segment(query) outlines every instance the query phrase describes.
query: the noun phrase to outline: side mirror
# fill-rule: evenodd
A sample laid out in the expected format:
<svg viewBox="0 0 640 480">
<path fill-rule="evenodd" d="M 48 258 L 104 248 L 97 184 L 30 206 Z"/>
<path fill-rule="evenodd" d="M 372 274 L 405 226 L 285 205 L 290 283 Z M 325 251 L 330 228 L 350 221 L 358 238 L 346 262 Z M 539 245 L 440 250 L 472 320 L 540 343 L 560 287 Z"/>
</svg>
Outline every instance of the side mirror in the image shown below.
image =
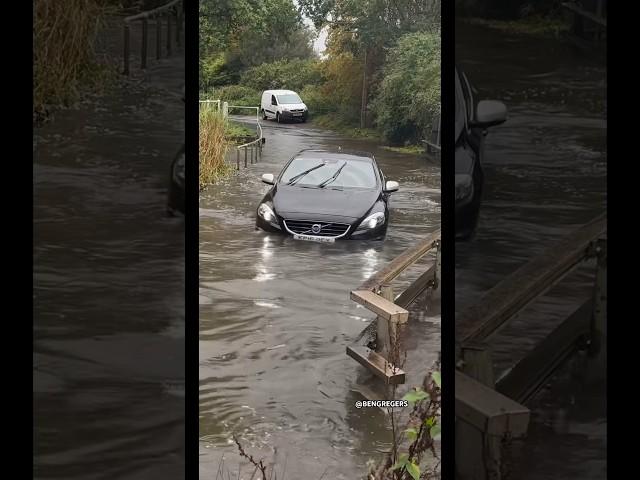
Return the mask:
<svg viewBox="0 0 640 480">
<path fill-rule="evenodd" d="M 387 181 L 385 185 L 384 191 L 387 193 L 398 191 L 399 187 L 399 186 L 398 182 L 394 181 Z"/>
<path fill-rule="evenodd" d="M 494 126 L 504 123 L 507 119 L 507 109 L 503 102 L 489 100 L 485 100 L 478 103 L 476 114 L 476 120 L 472 123 L 472 127 L 488 128 Z"/>
<path fill-rule="evenodd" d="M 275 181 L 274 176 L 273 174 L 263 174 L 261 178 L 262 182 L 269 185 L 274 185 Z"/>
</svg>

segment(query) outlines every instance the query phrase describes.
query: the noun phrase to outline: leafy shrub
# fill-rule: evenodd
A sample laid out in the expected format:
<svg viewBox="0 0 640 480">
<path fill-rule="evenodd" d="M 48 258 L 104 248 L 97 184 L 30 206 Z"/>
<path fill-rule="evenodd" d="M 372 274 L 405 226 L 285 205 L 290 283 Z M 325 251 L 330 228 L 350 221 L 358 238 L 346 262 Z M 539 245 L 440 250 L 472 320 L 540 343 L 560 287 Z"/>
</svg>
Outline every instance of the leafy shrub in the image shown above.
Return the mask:
<svg viewBox="0 0 640 480">
<path fill-rule="evenodd" d="M 407 34 L 400 38 L 396 46 L 389 51 L 380 86 L 372 107 L 377 116 L 377 124 L 387 139 L 396 144 L 408 141 L 415 141 L 425 138 L 429 127 L 434 118 L 440 113 L 440 34 L 419 32 Z"/>
<path fill-rule="evenodd" d="M 319 62 L 315 60 L 301 60 L 288 60 L 265 63 L 249 69 L 242 76 L 240 84 L 261 91 L 269 89 L 289 89 L 299 91 L 306 85 L 317 85 L 323 82 Z"/>
<path fill-rule="evenodd" d="M 239 74 L 230 67 L 223 52 L 215 55 L 208 56 L 201 60 L 200 65 L 199 80 L 200 78 L 200 88 L 203 90 L 207 90 L 213 87 L 235 83 L 239 80 Z"/>
<path fill-rule="evenodd" d="M 256 107 L 260 105 L 261 96 L 261 92 L 260 92 L 248 87 L 240 85 L 230 85 L 213 89 L 203 95 L 210 99 L 219 99 L 224 102 L 225 101 L 232 105 L 247 106 Z"/>
<path fill-rule="evenodd" d="M 324 93 L 321 87 L 314 85 L 306 85 L 299 93 L 303 101 L 307 106 L 311 115 L 325 114 L 328 113 L 336 111 L 336 106 L 332 103 L 331 98 Z"/>
</svg>

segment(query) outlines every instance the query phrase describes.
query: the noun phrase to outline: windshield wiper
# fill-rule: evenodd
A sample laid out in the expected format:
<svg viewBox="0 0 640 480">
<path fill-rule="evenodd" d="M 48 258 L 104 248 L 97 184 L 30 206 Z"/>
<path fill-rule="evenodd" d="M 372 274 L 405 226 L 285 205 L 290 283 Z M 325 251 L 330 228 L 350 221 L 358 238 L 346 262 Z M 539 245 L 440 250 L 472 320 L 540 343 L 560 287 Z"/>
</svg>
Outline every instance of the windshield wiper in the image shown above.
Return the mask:
<svg viewBox="0 0 640 480">
<path fill-rule="evenodd" d="M 339 167 L 341 168 L 337 169 L 333 176 L 325 180 L 321 183 L 317 185 L 319 188 L 323 188 L 328 184 L 336 180 L 343 168 L 346 166 L 347 162 L 345 162 Z"/>
<path fill-rule="evenodd" d="M 305 176 L 309 173 L 325 165 L 325 163 L 321 163 L 292 177 L 287 183 L 287 185 L 292 185 L 294 184 Z"/>
</svg>

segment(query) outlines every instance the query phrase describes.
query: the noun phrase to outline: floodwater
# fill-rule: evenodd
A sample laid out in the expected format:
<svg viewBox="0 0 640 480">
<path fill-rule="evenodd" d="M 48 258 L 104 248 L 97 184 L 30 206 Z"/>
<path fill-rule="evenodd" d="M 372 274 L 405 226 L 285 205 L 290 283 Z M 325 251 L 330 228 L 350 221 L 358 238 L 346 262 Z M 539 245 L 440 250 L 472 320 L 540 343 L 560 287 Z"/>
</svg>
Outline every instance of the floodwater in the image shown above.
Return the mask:
<svg viewBox="0 0 640 480">
<path fill-rule="evenodd" d="M 170 161 L 184 139 L 184 105 L 180 100 L 180 85 L 184 76 L 184 57 L 178 56 L 148 69 L 155 81 L 144 83 L 133 81 L 84 102 L 71 109 L 58 111 L 52 121 L 34 131 L 34 474 L 34 479 L 178 479 L 184 477 L 184 221 L 165 216 Z"/>
<path fill-rule="evenodd" d="M 220 471 L 230 472 L 233 478 L 250 478 L 253 468 L 239 459 L 231 438 L 235 433 L 249 454 L 275 463 L 277 478 L 357 478 L 365 474 L 367 459 L 380 460 L 390 438 L 385 415 L 378 409 L 356 409 L 354 403 L 363 398 L 358 392 L 358 382 L 363 382 L 363 368 L 344 353 L 347 345 L 354 341 L 374 316 L 350 300 L 348 293 L 405 249 L 440 227 L 440 167 L 425 159 L 385 151 L 372 143 L 343 139 L 305 123 L 280 125 L 266 120 L 264 129 L 266 141 L 261 161 L 232 175 L 225 181 L 201 193 L 200 204 L 200 479 L 215 479 Z M 373 151 L 387 177 L 400 182 L 400 191 L 392 196 L 390 226 L 385 242 L 346 241 L 329 244 L 302 242 L 253 229 L 257 206 L 269 187 L 260 182 L 261 173 L 278 173 L 286 161 L 299 150 L 314 146 L 330 146 Z M 413 318 L 419 325 L 413 343 L 421 348 L 419 371 L 424 375 L 437 359 L 440 348 L 440 308 L 429 309 L 427 301 Z M 408 383 L 419 384 L 423 377 L 409 374 Z"/>
<path fill-rule="evenodd" d="M 487 138 L 485 163 L 486 187 L 477 234 L 472 241 L 456 246 L 456 311 L 472 304 L 501 279 L 570 231 L 600 214 L 606 207 L 606 70 L 604 59 L 582 54 L 559 40 L 548 40 L 514 35 L 460 23 L 456 27 L 456 59 L 479 92 L 478 99 L 504 100 L 509 112 L 507 124 L 491 129 Z M 606 479 L 606 415 L 605 382 L 601 367 L 580 359 L 569 364 L 529 405 L 533 414 L 521 479 Z M 591 293 L 593 282 L 592 269 L 585 267 L 572 275 L 490 340 L 499 375 L 556 326 L 563 316 Z"/>
</svg>

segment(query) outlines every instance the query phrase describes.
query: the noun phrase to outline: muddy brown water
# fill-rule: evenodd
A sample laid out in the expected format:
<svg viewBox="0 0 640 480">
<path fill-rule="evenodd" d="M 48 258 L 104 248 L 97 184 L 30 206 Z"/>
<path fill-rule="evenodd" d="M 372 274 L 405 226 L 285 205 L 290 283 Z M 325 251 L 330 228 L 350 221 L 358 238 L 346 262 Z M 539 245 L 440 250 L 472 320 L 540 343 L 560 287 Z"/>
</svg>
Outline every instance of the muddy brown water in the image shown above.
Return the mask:
<svg viewBox="0 0 640 480">
<path fill-rule="evenodd" d="M 487 138 L 485 163 L 486 187 L 477 235 L 472 241 L 456 246 L 456 312 L 477 301 L 486 290 L 562 236 L 606 209 L 606 74 L 604 59 L 582 53 L 558 40 L 530 38 L 459 23 L 456 27 L 456 59 L 479 91 L 478 98 L 503 100 L 510 111 L 507 123 L 491 130 Z M 519 478 L 595 479 L 606 478 L 606 413 L 605 382 L 600 365 L 578 358 L 565 367 L 530 404 L 533 416 Z M 591 292 L 593 279 L 588 266 L 579 270 L 491 339 L 498 375 L 502 373 L 556 326 L 563 316 Z"/>
<path fill-rule="evenodd" d="M 275 463 L 278 479 L 284 471 L 287 478 L 357 478 L 365 473 L 367 459 L 379 460 L 389 445 L 389 430 L 383 413 L 376 409 L 357 409 L 354 402 L 363 398 L 358 392 L 358 382 L 368 383 L 362 367 L 345 355 L 345 349 L 372 319 L 372 315 L 349 299 L 349 292 L 417 240 L 440 227 L 440 167 L 422 158 L 389 152 L 370 142 L 348 140 L 306 124 L 279 124 L 263 121 L 266 143 L 261 161 L 201 193 L 200 204 L 200 479 L 214 479 L 221 469 L 249 479 L 253 469 L 239 460 L 230 436 L 237 435 L 249 453 Z M 399 181 L 401 190 L 392 196 L 390 226 L 385 242 L 346 241 L 329 244 L 302 242 L 254 230 L 255 210 L 268 187 L 259 181 L 262 173 L 278 173 L 286 161 L 299 150 L 314 146 L 336 146 L 373 152 L 388 178 Z M 440 347 L 440 309 L 428 309 L 425 304 L 414 317 L 421 325 L 412 343 L 422 348 L 420 371 L 424 374 L 437 358 Z"/>
<path fill-rule="evenodd" d="M 34 479 L 169 479 L 184 478 L 184 221 L 165 216 L 169 169 L 173 156 L 184 140 L 184 105 L 180 99 L 180 86 L 184 77 L 184 57 L 178 54 L 148 69 L 149 82 L 132 81 L 85 100 L 71 109 L 56 111 L 52 120 L 34 131 L 34 380 Z"/>
</svg>

